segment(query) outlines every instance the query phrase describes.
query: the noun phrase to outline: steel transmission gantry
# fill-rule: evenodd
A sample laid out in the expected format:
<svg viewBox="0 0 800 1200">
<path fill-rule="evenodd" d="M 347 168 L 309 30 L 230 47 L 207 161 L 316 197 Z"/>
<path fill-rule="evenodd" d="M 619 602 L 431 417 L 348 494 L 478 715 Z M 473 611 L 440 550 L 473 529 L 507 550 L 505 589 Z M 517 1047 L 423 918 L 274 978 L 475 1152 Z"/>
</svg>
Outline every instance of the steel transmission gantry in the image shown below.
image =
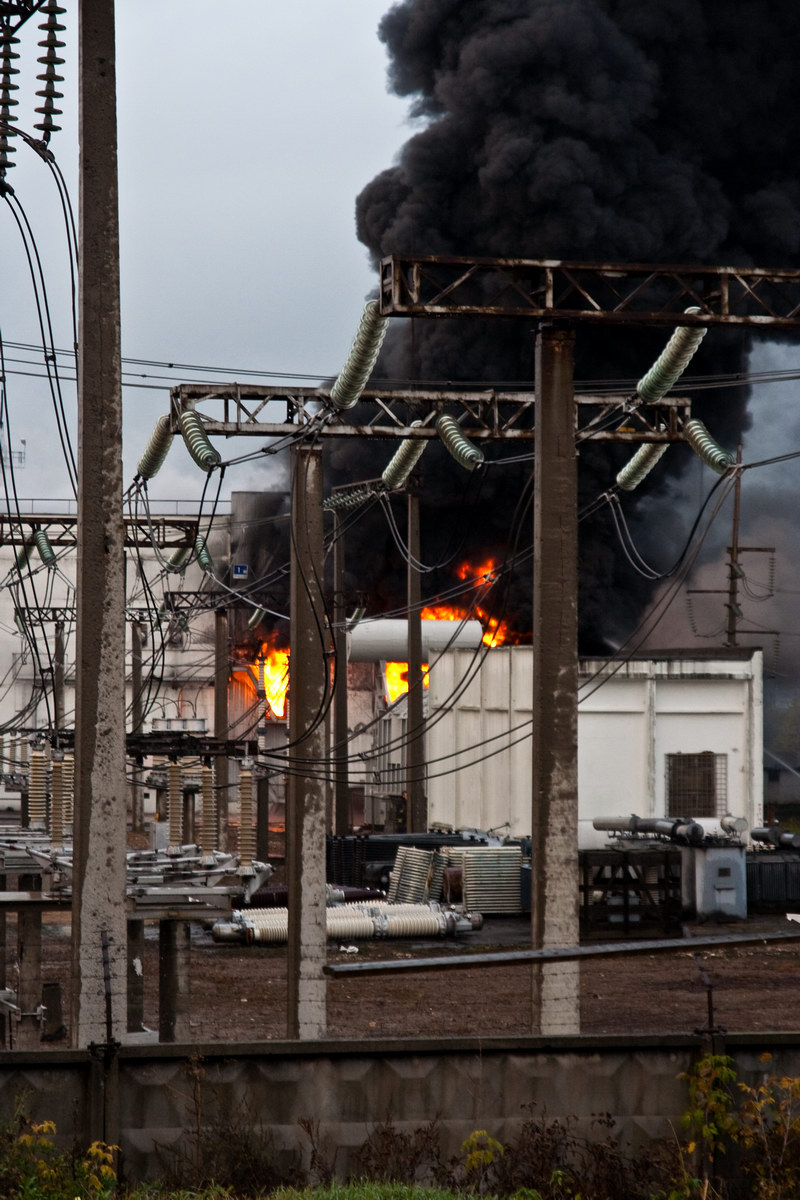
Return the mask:
<svg viewBox="0 0 800 1200">
<path fill-rule="evenodd" d="M 532 943 L 535 949 L 577 943 L 577 503 L 574 435 L 615 441 L 648 442 L 682 440 L 690 402 L 666 397 L 649 406 L 638 396 L 575 396 L 573 384 L 574 326 L 591 325 L 709 327 L 732 324 L 767 331 L 800 329 L 800 270 L 574 262 L 504 258 L 427 256 L 392 256 L 381 263 L 379 297 L 381 315 L 440 319 L 473 316 L 527 319 L 537 324 L 535 392 L 365 390 L 361 399 L 375 403 L 376 415 L 368 424 L 354 425 L 326 405 L 330 394 L 320 389 L 267 390 L 233 385 L 180 386 L 172 391 L 173 430 L 183 409 L 195 408 L 208 434 L 278 436 L 314 429 L 319 435 L 414 439 L 436 437 L 434 418 L 446 408 L 460 407 L 462 433 L 471 440 L 536 438 L 534 521 L 534 653 L 532 832 L 533 836 Z M 534 968 L 532 1030 L 545 1033 L 578 1031 L 577 968 L 537 964 Z M 605 416 L 619 410 L 636 412 L 635 428 L 603 429 Z M 282 419 L 276 418 L 276 406 L 285 406 Z M 412 427 L 409 413 L 423 423 Z"/>
</svg>

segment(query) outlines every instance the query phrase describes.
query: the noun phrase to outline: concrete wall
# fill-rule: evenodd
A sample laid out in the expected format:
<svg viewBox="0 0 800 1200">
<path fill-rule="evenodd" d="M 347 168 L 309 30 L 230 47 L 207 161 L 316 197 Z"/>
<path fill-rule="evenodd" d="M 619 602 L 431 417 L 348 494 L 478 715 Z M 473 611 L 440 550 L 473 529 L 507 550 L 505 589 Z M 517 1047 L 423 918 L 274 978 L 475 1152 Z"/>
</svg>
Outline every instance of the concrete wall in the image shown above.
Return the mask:
<svg viewBox="0 0 800 1200">
<path fill-rule="evenodd" d="M 606 839 L 592 829 L 592 818 L 606 816 L 660 816 L 665 814 L 665 767 L 667 754 L 709 751 L 728 756 L 728 810 L 758 826 L 763 821 L 761 652 L 734 651 L 690 658 L 675 654 L 617 663 L 600 660 L 581 660 L 578 729 L 580 845 L 603 845 Z M 458 650 L 442 655 L 431 672 L 426 745 L 430 819 L 459 827 L 495 828 L 507 821 L 514 836 L 530 833 L 531 778 L 530 737 L 533 657 L 531 647 L 492 648 L 479 667 L 472 653 Z"/>
<path fill-rule="evenodd" d="M 60 1141 L 67 1147 L 75 1133 L 80 1138 L 106 1137 L 121 1144 L 125 1175 L 129 1181 L 156 1177 L 164 1170 L 158 1147 L 180 1151 L 188 1146 L 186 1130 L 214 1122 L 216 1112 L 246 1113 L 271 1136 L 279 1162 L 297 1157 L 308 1166 L 309 1143 L 298 1123 L 302 1118 L 318 1123 L 323 1149 L 341 1178 L 356 1169 L 354 1153 L 378 1122 L 389 1121 L 406 1133 L 435 1120 L 440 1124 L 444 1153 L 455 1156 L 463 1140 L 475 1129 L 485 1129 L 503 1143 L 515 1134 L 533 1102 L 551 1118 L 577 1116 L 579 1131 L 591 1136 L 593 1115 L 611 1113 L 619 1139 L 638 1148 L 652 1139 L 669 1138 L 686 1106 L 685 1087 L 678 1077 L 707 1046 L 700 1038 L 639 1036 L 416 1041 L 336 1042 L 122 1048 L 104 1087 L 102 1066 L 86 1052 L 0 1053 L 0 1120 L 9 1116 L 19 1095 L 33 1120 L 55 1120 Z M 731 1035 L 723 1050 L 735 1058 L 741 1078 L 753 1083 L 764 1069 L 758 1057 L 767 1050 L 773 1054 L 770 1072 L 800 1075 L 800 1035 Z"/>
</svg>

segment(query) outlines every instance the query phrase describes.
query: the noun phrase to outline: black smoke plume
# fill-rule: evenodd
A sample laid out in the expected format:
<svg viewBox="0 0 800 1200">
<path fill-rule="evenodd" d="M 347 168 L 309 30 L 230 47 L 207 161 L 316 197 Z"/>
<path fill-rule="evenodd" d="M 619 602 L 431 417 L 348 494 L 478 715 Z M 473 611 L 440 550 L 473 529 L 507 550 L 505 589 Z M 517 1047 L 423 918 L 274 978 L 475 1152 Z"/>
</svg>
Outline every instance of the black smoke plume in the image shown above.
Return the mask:
<svg viewBox="0 0 800 1200">
<path fill-rule="evenodd" d="M 357 231 L 375 263 L 389 253 L 554 257 L 578 260 L 791 266 L 800 258 L 800 122 L 800 73 L 797 69 L 800 30 L 795 3 L 781 0 L 766 6 L 752 0 L 401 0 L 384 16 L 378 32 L 390 55 L 389 86 L 409 101 L 413 132 L 396 161 L 367 185 L 357 199 Z M 533 329 L 520 321 L 398 321 L 394 322 L 376 374 L 403 380 L 530 382 L 533 371 Z M 463 496 L 464 477 L 438 446 L 424 456 L 423 559 L 443 554 L 440 531 L 469 526 L 469 554 L 504 557 L 514 508 L 531 466 L 489 469 L 477 506 Z M 584 651 L 598 649 L 628 632 L 648 597 L 647 585 L 627 571 L 604 517 L 581 526 L 581 638 Z M 577 379 L 638 379 L 665 343 L 666 332 L 578 330 Z M 405 583 L 386 527 L 376 522 L 366 538 L 352 541 L 349 560 L 360 588 L 386 608 L 402 602 Z M 734 448 L 747 422 L 741 392 L 714 391 L 693 406 L 719 441 Z M 690 369 L 706 374 L 741 370 L 746 359 L 747 334 L 712 329 Z M 604 446 L 581 451 L 581 502 L 607 489 L 630 450 Z M 378 461 L 375 446 L 354 450 L 350 443 L 331 454 L 335 483 L 378 475 L 392 448 Z M 528 573 L 517 581 L 508 606 L 521 634 L 530 630 Z M 654 549 L 666 561 L 686 530 L 676 524 L 652 532 Z M 674 446 L 663 461 L 661 480 L 691 460 L 689 449 Z M 425 591 L 448 586 L 446 569 L 426 580 Z M 490 455 L 509 454 L 506 444 L 494 443 Z"/>
</svg>

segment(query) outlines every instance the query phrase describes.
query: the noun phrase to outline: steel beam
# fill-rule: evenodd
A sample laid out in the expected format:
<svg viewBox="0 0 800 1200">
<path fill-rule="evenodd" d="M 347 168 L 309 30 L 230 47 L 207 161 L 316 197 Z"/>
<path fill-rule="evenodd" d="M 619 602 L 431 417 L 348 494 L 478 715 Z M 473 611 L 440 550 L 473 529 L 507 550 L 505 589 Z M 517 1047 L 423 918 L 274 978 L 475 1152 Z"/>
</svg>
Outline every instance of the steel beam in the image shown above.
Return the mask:
<svg viewBox="0 0 800 1200">
<path fill-rule="evenodd" d="M 772 330 L 800 328 L 800 270 L 662 264 L 594 263 L 514 258 L 478 258 L 422 255 L 388 257 L 381 262 L 380 305 L 382 314 L 433 317 L 476 316 L 522 317 L 536 321 L 566 320 L 573 324 L 660 325 L 710 326 L 715 325 L 743 325 Z M 685 313 L 687 307 L 698 308 L 700 313 Z"/>
<path fill-rule="evenodd" d="M 320 413 L 331 393 L 320 388 L 266 388 L 262 386 L 222 383 L 202 385 L 184 384 L 172 389 L 170 415 L 173 431 L 178 432 L 180 412 L 193 408 L 201 419 L 208 435 L 233 436 L 284 437 L 313 430 L 315 437 L 431 440 L 438 438 L 434 420 L 440 413 L 456 409 L 462 431 L 470 440 L 532 440 L 535 436 L 533 421 L 534 391 L 477 390 L 411 390 L 365 388 L 361 399 L 375 406 L 371 421 L 360 425 L 348 424 L 346 414 Z M 576 396 L 576 434 L 600 440 L 627 441 L 634 443 L 682 440 L 682 426 L 691 415 L 691 400 L 673 395 L 642 408 L 632 389 L 627 393 L 589 392 Z M 602 427 L 609 414 L 618 411 L 620 419 L 634 404 L 639 415 L 623 429 L 606 429 Z M 414 418 L 423 424 L 412 425 Z"/>
<path fill-rule="evenodd" d="M 324 971 L 329 977 L 382 975 L 400 973 L 516 966 L 528 966 L 535 962 L 566 963 L 595 958 L 625 957 L 629 955 L 663 953 L 690 953 L 698 950 L 795 942 L 800 941 L 800 930 L 771 933 L 756 932 L 728 935 L 706 935 L 668 939 L 637 939 L 632 941 L 546 948 L 399 959 L 329 964 Z"/>
</svg>

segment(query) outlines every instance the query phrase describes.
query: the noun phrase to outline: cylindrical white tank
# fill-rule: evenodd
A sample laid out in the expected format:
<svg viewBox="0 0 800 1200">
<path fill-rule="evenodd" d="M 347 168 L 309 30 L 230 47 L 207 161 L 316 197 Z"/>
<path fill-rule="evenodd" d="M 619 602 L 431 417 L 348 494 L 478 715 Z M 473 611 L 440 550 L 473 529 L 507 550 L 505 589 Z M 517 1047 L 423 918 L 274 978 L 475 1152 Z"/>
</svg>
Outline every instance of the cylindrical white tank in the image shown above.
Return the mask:
<svg viewBox="0 0 800 1200">
<path fill-rule="evenodd" d="M 406 619 L 373 619 L 363 621 L 356 625 L 348 635 L 348 659 L 354 662 L 406 662 L 408 654 L 408 623 Z M 454 649 L 475 649 L 480 647 L 484 630 L 479 620 L 456 621 L 440 620 L 423 620 L 421 624 L 422 630 L 422 659 L 428 661 L 431 655 Z"/>
</svg>

